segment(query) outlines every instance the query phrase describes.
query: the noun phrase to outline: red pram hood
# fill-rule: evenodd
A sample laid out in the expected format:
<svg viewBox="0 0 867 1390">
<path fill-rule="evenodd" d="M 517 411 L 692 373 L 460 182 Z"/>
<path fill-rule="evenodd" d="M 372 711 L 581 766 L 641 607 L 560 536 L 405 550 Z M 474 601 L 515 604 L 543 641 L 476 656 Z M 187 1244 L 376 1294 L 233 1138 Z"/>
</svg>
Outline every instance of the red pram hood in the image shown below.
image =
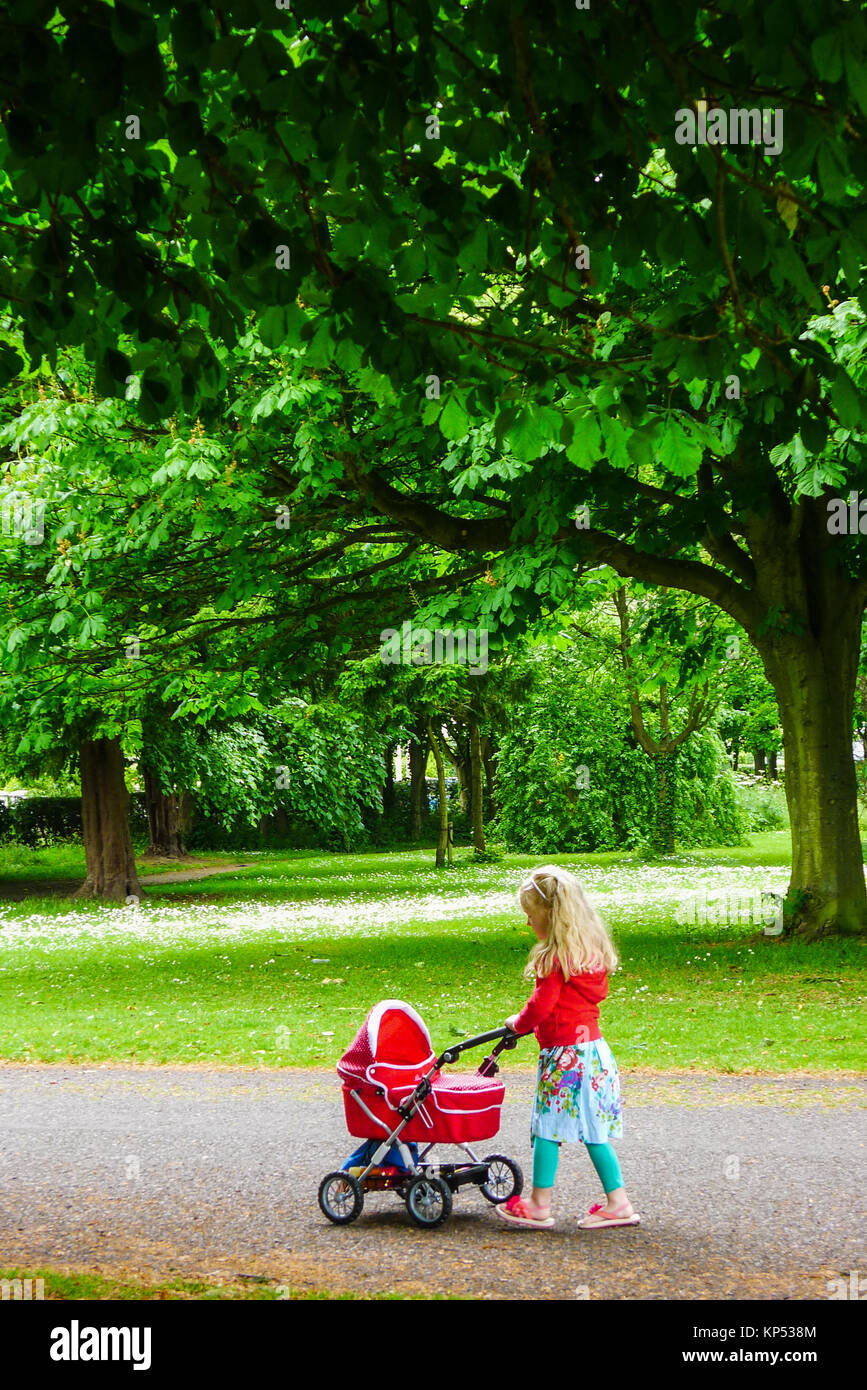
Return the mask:
<svg viewBox="0 0 867 1390">
<path fill-rule="evenodd" d="M 383 1000 L 373 1007 L 352 1043 L 336 1065 L 338 1073 L 344 1081 L 376 1086 L 385 1094 L 392 1091 L 403 1093 L 413 1089 L 422 1075 L 432 1066 L 436 1059 L 426 1025 L 414 1008 L 403 1000 Z"/>
<path fill-rule="evenodd" d="M 392 1131 L 399 1118 L 398 1107 L 409 1098 L 423 1076 L 430 1075 L 437 1060 L 426 1025 L 413 1007 L 401 1000 L 383 1000 L 372 1009 L 355 1038 L 338 1063 L 337 1070 L 342 1079 L 347 1125 L 352 1136 L 381 1138 Z M 439 1072 L 431 1077 L 430 1099 L 422 1103 L 402 1131 L 403 1140 L 462 1144 L 491 1137 L 497 1133 L 505 1088 L 501 1081 L 477 1074 L 446 1079 Z"/>
</svg>

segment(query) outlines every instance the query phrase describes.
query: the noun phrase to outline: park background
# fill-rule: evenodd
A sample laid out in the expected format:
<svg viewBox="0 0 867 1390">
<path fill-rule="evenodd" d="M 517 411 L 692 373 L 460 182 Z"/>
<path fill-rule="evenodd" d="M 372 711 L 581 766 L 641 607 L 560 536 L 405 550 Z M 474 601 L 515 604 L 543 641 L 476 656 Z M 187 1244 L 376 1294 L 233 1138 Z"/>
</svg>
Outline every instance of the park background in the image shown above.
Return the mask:
<svg viewBox="0 0 867 1390">
<path fill-rule="evenodd" d="M 0 1056 L 7 1067 L 331 1068 L 372 1004 L 384 996 L 406 997 L 427 1019 L 437 1045 L 495 1025 L 522 1002 L 528 934 L 513 895 L 527 868 L 551 860 L 576 872 L 610 926 L 620 954 L 604 1022 L 625 1071 L 810 1078 L 845 1090 L 864 1075 L 865 804 L 867 529 L 867 23 L 856 6 L 777 0 L 754 13 L 727 2 L 532 6 L 513 0 L 435 7 L 235 4 L 34 0 L 0 19 L 3 219 L 0 223 Z M 684 116 L 718 111 L 744 139 L 684 138 Z M 783 138 L 769 148 L 763 111 Z"/>
</svg>

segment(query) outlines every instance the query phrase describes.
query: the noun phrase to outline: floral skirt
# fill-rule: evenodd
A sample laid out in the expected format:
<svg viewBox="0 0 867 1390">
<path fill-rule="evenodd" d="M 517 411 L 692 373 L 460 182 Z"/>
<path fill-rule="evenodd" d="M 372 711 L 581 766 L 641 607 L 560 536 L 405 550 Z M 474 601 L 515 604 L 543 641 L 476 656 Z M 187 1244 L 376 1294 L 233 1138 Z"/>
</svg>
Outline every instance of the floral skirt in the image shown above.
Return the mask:
<svg viewBox="0 0 867 1390">
<path fill-rule="evenodd" d="M 531 1142 L 535 1135 L 556 1142 L 567 1141 L 597 1144 L 623 1135 L 619 1074 L 615 1060 L 606 1042 L 601 1038 L 578 1045 L 547 1048 L 540 1051 L 536 1094 L 531 1119 Z"/>
</svg>

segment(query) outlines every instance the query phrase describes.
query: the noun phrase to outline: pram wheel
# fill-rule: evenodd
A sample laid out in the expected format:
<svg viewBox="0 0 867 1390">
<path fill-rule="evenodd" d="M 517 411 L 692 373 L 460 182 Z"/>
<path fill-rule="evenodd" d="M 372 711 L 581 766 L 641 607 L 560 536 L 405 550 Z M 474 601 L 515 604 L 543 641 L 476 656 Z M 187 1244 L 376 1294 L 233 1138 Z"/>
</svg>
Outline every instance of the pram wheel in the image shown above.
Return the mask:
<svg viewBox="0 0 867 1390">
<path fill-rule="evenodd" d="M 364 1196 L 363 1191 L 358 1179 L 341 1170 L 327 1174 L 320 1185 L 318 1197 L 320 1208 L 325 1216 L 335 1224 L 348 1224 L 357 1218 L 362 1211 Z"/>
<path fill-rule="evenodd" d="M 501 1205 L 514 1195 L 520 1195 L 523 1189 L 523 1173 L 519 1166 L 507 1156 L 496 1154 L 485 1157 L 483 1161 L 488 1167 L 487 1181 L 479 1187 L 482 1194 L 491 1204 Z"/>
<path fill-rule="evenodd" d="M 435 1177 L 416 1177 L 408 1185 L 405 1199 L 408 1212 L 414 1224 L 424 1229 L 430 1229 L 444 1222 L 450 1215 L 452 1208 L 452 1192 L 442 1179 Z"/>
</svg>

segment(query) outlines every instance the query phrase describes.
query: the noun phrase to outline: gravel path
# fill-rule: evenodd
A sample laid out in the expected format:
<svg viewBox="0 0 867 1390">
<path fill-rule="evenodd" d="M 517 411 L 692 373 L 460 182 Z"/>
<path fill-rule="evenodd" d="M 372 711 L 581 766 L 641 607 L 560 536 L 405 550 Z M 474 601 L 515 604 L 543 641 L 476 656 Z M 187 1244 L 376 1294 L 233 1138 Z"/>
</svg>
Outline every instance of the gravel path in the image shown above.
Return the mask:
<svg viewBox="0 0 867 1390">
<path fill-rule="evenodd" d="M 146 890 L 148 886 L 158 883 L 177 883 L 205 878 L 209 876 L 230 874 L 238 870 L 254 866 L 249 863 L 237 863 L 233 864 L 164 873 L 144 874 L 140 876 L 140 884 Z"/>
<path fill-rule="evenodd" d="M 527 1232 L 504 1227 L 475 1188 L 456 1193 L 451 1221 L 433 1232 L 418 1232 L 393 1194 L 371 1194 L 357 1223 L 336 1229 L 320 1214 L 315 1197 L 320 1179 L 356 1146 L 345 1132 L 338 1081 L 331 1071 L 28 1066 L 0 1067 L 0 1265 L 85 1270 L 144 1278 L 262 1279 L 299 1287 L 358 1291 L 449 1292 L 472 1297 L 699 1299 L 715 1298 L 826 1299 L 828 1281 L 867 1267 L 864 1243 L 867 1078 L 632 1075 L 624 1079 L 625 1137 L 617 1146 L 630 1196 L 644 1223 L 637 1229 L 582 1233 L 574 1220 L 598 1195 L 593 1167 L 582 1150 L 563 1147 L 552 1232 Z M 511 1154 L 530 1172 L 528 1124 L 534 1077 L 509 1071 L 500 1135 L 480 1149 Z"/>
</svg>

